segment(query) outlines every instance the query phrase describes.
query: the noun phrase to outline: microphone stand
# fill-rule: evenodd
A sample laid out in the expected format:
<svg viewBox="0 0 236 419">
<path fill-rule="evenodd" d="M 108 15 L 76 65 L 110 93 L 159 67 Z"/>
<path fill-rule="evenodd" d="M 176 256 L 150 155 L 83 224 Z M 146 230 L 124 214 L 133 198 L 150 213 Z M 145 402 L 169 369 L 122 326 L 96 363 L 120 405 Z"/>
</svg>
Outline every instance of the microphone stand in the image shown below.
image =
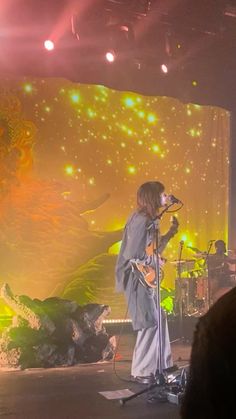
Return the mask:
<svg viewBox="0 0 236 419">
<path fill-rule="evenodd" d="M 212 247 L 215 240 L 210 240 L 208 243 L 208 247 L 206 255 L 204 259 L 203 268 L 207 267 L 207 310 L 209 310 L 211 303 L 210 286 L 209 280 L 209 276 L 208 261 L 210 252 Z"/>
<path fill-rule="evenodd" d="M 182 340 L 184 336 L 183 335 L 183 287 L 181 275 L 181 263 L 183 248 L 184 242 L 181 240 L 179 244 L 180 244 L 178 259 L 177 268 L 177 280 L 180 288 L 179 305 L 179 331 L 180 335 L 179 339 Z"/>
<path fill-rule="evenodd" d="M 164 375 L 163 362 L 163 350 L 162 318 L 161 301 L 160 282 L 161 278 L 160 271 L 160 266 L 158 254 L 159 242 L 159 234 L 157 223 L 154 222 L 161 219 L 163 215 L 174 203 L 172 202 L 164 208 L 162 212 L 153 220 L 153 224 L 155 229 L 155 233 L 156 257 L 154 257 L 155 261 L 155 265 L 156 289 L 156 293 L 158 325 L 158 337 L 159 341 L 158 354 L 158 372 L 156 378 L 156 382 L 150 385 L 146 388 L 128 397 L 122 398 L 119 401 L 121 405 L 124 405 L 126 402 L 135 398 L 142 394 L 147 393 L 157 387 L 164 389 L 169 385 L 168 380 L 168 376 Z M 171 401 L 166 393 L 165 399 L 159 398 L 160 401 Z M 184 389 L 180 383 L 181 391 L 177 392 L 177 397 Z M 152 402 L 152 397 L 149 402 Z"/>
</svg>

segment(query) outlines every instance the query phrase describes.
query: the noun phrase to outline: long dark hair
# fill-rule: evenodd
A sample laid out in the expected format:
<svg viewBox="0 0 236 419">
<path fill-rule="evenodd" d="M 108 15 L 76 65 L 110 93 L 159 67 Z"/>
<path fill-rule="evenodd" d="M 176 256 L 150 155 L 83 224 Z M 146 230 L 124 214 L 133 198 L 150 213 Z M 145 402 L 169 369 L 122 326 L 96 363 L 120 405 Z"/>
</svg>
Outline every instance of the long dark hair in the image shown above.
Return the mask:
<svg viewBox="0 0 236 419">
<path fill-rule="evenodd" d="M 144 213 L 150 217 L 151 218 L 155 218 L 156 215 L 159 209 L 162 205 L 161 204 L 161 195 L 164 191 L 165 189 L 163 184 L 157 181 L 150 181 L 152 182 L 147 182 L 141 185 L 138 190 L 137 193 L 137 205 L 138 211 Z"/>
</svg>

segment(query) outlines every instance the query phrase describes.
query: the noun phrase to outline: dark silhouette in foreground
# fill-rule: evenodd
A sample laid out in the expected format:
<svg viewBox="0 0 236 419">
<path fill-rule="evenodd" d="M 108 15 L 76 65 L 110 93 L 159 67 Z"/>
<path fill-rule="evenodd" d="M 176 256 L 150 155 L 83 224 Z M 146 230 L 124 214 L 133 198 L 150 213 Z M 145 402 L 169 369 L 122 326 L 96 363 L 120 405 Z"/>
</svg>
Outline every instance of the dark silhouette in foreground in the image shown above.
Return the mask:
<svg viewBox="0 0 236 419">
<path fill-rule="evenodd" d="M 190 373 L 186 391 L 181 411 L 181 415 L 182 419 L 222 419 L 235 417 L 235 390 L 236 386 L 235 382 L 236 376 L 236 288 L 234 288 L 219 299 L 202 318 L 198 321 L 194 336 L 190 365 Z"/>
</svg>

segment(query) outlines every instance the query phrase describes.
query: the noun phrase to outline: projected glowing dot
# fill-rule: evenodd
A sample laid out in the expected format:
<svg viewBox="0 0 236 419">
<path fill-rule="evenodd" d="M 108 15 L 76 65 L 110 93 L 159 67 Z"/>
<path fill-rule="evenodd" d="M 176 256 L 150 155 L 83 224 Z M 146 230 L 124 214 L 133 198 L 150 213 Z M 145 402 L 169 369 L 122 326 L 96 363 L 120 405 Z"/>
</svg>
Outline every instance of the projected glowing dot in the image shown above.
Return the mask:
<svg viewBox="0 0 236 419">
<path fill-rule="evenodd" d="M 188 132 L 189 135 L 193 137 L 196 137 L 200 135 L 198 133 L 200 132 L 201 134 L 201 131 L 194 129 L 196 128 L 191 128 Z"/>
<path fill-rule="evenodd" d="M 88 180 L 89 185 L 94 186 L 95 184 L 95 179 L 96 178 L 92 177 Z"/>
<path fill-rule="evenodd" d="M 80 99 L 80 94 L 76 92 L 71 92 L 70 95 L 71 101 L 74 103 L 79 103 Z"/>
<path fill-rule="evenodd" d="M 187 115 L 190 116 L 192 115 L 192 112 L 189 108 L 187 111 Z"/>
<path fill-rule="evenodd" d="M 147 117 L 148 122 L 152 123 L 156 121 L 157 119 L 155 115 L 153 114 L 149 114 Z"/>
<path fill-rule="evenodd" d="M 129 174 L 135 174 L 137 170 L 136 170 L 135 166 L 129 166 L 128 169 Z"/>
<path fill-rule="evenodd" d="M 143 141 L 142 140 L 138 140 L 138 143 L 139 145 L 143 145 Z"/>
<path fill-rule="evenodd" d="M 107 162 L 108 165 L 112 165 L 112 160 L 110 159 L 108 159 Z"/>
<path fill-rule="evenodd" d="M 158 153 L 160 150 L 159 146 L 157 144 L 153 144 L 155 145 L 152 145 L 152 151 L 156 153 Z"/>
<path fill-rule="evenodd" d="M 30 93 L 33 91 L 33 87 L 32 84 L 27 83 L 23 85 L 23 88 L 26 93 Z"/>
<path fill-rule="evenodd" d="M 182 242 L 183 241 L 187 241 L 187 235 L 185 234 L 184 233 L 181 237 Z"/>
<path fill-rule="evenodd" d="M 73 175 L 74 174 L 74 170 L 73 166 L 69 165 L 68 164 L 65 168 L 65 171 L 67 175 Z"/>
<path fill-rule="evenodd" d="M 96 112 L 95 112 L 91 109 L 89 108 L 87 111 L 87 113 L 90 118 L 94 118 L 96 116 Z"/>
<path fill-rule="evenodd" d="M 126 147 L 126 144 L 123 142 L 121 142 L 121 147 L 124 148 Z"/>
<path fill-rule="evenodd" d="M 144 118 L 145 116 L 145 112 L 144 111 L 140 111 L 139 110 L 138 115 L 140 118 Z"/>
<path fill-rule="evenodd" d="M 47 107 L 46 105 L 45 110 L 48 114 L 51 110 L 52 109 L 48 106 Z"/>
<path fill-rule="evenodd" d="M 191 169 L 187 167 L 186 169 L 185 167 L 185 173 L 189 174 L 191 171 Z"/>
<path fill-rule="evenodd" d="M 196 87 L 198 84 L 196 80 L 193 80 L 192 82 L 192 86 Z"/>
<path fill-rule="evenodd" d="M 131 98 L 125 98 L 124 102 L 127 107 L 131 107 L 135 105 L 134 100 Z"/>
<path fill-rule="evenodd" d="M 50 40 L 47 40 L 44 42 L 44 46 L 46 50 L 51 51 L 54 49 L 54 42 Z"/>
<path fill-rule="evenodd" d="M 180 49 L 181 48 L 181 44 L 177 44 L 177 49 Z"/>
</svg>

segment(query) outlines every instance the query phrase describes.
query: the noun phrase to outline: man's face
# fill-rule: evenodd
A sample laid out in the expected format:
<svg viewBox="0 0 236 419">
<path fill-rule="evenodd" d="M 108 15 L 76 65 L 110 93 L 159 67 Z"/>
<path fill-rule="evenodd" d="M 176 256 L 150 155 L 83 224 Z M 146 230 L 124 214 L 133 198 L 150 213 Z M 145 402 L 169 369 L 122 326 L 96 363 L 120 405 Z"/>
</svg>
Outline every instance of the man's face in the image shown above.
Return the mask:
<svg viewBox="0 0 236 419">
<path fill-rule="evenodd" d="M 216 251 L 219 253 L 224 253 L 226 252 L 226 248 L 225 243 L 220 243 L 215 246 L 216 247 Z"/>
</svg>

